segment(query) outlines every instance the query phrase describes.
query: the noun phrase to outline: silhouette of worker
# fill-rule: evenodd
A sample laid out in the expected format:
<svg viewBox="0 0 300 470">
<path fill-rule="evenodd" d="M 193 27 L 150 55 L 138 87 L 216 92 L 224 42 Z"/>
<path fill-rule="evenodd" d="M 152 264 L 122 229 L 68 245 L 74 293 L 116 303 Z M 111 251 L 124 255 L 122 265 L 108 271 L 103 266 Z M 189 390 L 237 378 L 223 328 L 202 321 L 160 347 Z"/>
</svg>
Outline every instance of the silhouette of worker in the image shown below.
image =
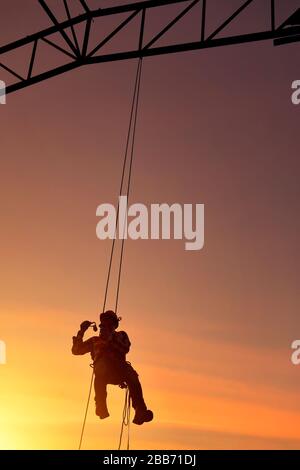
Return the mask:
<svg viewBox="0 0 300 470">
<path fill-rule="evenodd" d="M 92 358 L 95 376 L 95 380 L 94 384 L 95 390 L 96 415 L 103 419 L 109 416 L 106 400 L 107 396 L 107 384 L 113 384 L 123 386 L 127 384 L 135 413 L 133 423 L 140 425 L 153 419 L 153 415 L 152 411 L 147 409 L 143 396 L 142 388 L 137 373 L 126 359 L 126 355 L 129 351 L 131 344 L 126 332 L 122 331 L 114 331 L 118 328 L 121 318 L 117 316 L 115 312 L 109 310 L 100 314 L 100 332 L 99 336 L 94 336 L 83 342 L 83 337 L 86 330 L 91 326 L 96 324 L 89 321 L 84 321 L 80 326 L 77 336 L 73 336 L 72 354 L 77 355 L 82 355 L 90 352 Z"/>
</svg>

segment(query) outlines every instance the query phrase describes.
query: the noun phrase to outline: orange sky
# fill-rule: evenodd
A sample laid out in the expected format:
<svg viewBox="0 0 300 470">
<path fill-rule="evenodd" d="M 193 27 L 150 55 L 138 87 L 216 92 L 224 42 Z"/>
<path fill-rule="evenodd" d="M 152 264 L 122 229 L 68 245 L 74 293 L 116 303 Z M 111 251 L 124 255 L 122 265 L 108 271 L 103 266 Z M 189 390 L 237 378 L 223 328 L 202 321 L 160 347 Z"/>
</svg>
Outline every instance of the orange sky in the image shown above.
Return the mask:
<svg viewBox="0 0 300 470">
<path fill-rule="evenodd" d="M 291 343 L 300 336 L 298 283 L 299 279 L 299 109 L 290 103 L 290 84 L 300 76 L 295 58 L 297 44 L 275 49 L 271 44 L 256 44 L 147 59 L 144 65 L 131 202 L 145 203 L 205 203 L 205 248 L 198 252 L 184 251 L 184 241 L 127 241 L 120 301 L 121 328 L 127 331 L 133 346 L 128 358 L 140 374 L 146 400 L 156 417 L 152 423 L 132 427 L 132 448 L 160 449 L 193 448 L 205 449 L 300 448 L 299 368 L 291 364 Z M 84 319 L 96 320 L 102 305 L 110 243 L 96 239 L 96 208 L 100 203 L 116 201 L 136 63 L 126 62 L 81 69 L 9 96 L 5 106 L 0 106 L 1 130 L 0 192 L 1 235 L 0 254 L 0 339 L 7 343 L 7 365 L 0 365 L 0 449 L 77 449 L 90 375 L 89 358 L 71 356 L 71 339 Z M 109 394 L 110 419 L 100 422 L 90 408 L 83 448 L 104 449 L 117 447 L 124 393 L 111 386 Z M 35 13 L 36 2 L 24 1 L 22 14 L 14 17 L 16 1 L 7 1 L 0 20 L 3 43 L 48 25 L 43 12 Z M 110 290 L 108 306 L 113 306 L 113 294 Z"/>
<path fill-rule="evenodd" d="M 279 376 L 292 375 L 293 366 L 287 367 L 283 358 L 286 351 L 278 351 L 270 357 L 263 350 L 259 351 L 241 345 L 237 347 L 220 341 L 215 342 L 192 338 L 181 334 L 166 332 L 163 342 L 155 329 L 150 327 L 147 336 L 132 325 L 135 351 L 129 358 L 140 372 L 148 404 L 155 410 L 156 419 L 151 425 L 131 428 L 134 448 L 164 449 L 181 448 L 273 448 L 293 448 L 300 439 L 298 421 L 300 413 L 297 403 L 297 392 L 276 387 L 271 383 Z M 7 326 L 2 330 L 10 346 L 7 365 L 1 368 L 0 412 L 2 421 L 0 442 L 2 449 L 71 449 L 76 448 L 90 373 L 87 359 L 70 356 L 70 345 L 67 341 L 72 329 L 72 319 L 64 312 L 48 312 L 38 331 L 36 323 L 40 313 L 2 312 L 1 317 Z M 109 406 L 112 418 L 100 422 L 93 412 L 92 402 L 86 431 L 84 449 L 106 449 L 115 447 L 124 395 L 119 389 L 109 386 Z M 253 382 L 258 372 L 266 377 Z M 56 326 L 62 316 L 67 320 Z M 170 362 L 170 344 L 174 356 Z"/>
</svg>

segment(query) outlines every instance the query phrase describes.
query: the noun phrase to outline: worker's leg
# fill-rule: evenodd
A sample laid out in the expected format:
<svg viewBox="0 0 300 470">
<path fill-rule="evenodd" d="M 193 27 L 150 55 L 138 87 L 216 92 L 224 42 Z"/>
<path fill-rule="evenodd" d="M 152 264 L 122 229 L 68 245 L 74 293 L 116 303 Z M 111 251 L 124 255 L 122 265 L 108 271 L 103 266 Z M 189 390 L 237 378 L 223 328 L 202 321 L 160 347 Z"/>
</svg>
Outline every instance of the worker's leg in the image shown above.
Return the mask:
<svg viewBox="0 0 300 470">
<path fill-rule="evenodd" d="M 108 412 L 106 400 L 107 396 L 107 383 L 104 376 L 100 374 L 95 374 L 95 379 L 94 383 L 95 393 L 96 411 L 96 415 L 103 419 L 109 416 L 109 412 Z"/>
<path fill-rule="evenodd" d="M 123 380 L 127 383 L 132 401 L 132 405 L 134 409 L 140 408 L 141 409 L 147 409 L 143 396 L 142 388 L 137 373 L 130 364 L 126 363 L 124 367 L 124 371 Z"/>
<path fill-rule="evenodd" d="M 124 366 L 124 375 L 123 373 L 124 380 L 127 384 L 132 401 L 132 405 L 136 412 L 133 422 L 136 424 L 142 424 L 145 422 L 151 421 L 153 418 L 153 412 L 147 409 L 143 396 L 142 388 L 137 373 L 130 364 L 126 363 L 126 366 Z"/>
</svg>

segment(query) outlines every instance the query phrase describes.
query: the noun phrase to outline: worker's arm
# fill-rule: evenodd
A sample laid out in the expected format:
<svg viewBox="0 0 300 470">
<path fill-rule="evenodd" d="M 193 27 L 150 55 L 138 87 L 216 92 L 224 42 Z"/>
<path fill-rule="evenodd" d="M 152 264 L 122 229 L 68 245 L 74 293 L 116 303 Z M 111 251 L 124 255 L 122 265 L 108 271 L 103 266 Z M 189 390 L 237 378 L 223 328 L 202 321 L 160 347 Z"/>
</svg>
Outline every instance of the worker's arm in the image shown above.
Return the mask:
<svg viewBox="0 0 300 470">
<path fill-rule="evenodd" d="M 77 334 L 77 336 L 73 336 L 72 354 L 77 355 L 81 355 L 92 352 L 92 338 L 89 339 L 85 341 L 83 341 L 83 337 L 85 332 L 88 328 L 90 326 L 90 322 L 86 321 L 87 322 L 83 322 L 80 326 L 80 329 Z"/>
</svg>

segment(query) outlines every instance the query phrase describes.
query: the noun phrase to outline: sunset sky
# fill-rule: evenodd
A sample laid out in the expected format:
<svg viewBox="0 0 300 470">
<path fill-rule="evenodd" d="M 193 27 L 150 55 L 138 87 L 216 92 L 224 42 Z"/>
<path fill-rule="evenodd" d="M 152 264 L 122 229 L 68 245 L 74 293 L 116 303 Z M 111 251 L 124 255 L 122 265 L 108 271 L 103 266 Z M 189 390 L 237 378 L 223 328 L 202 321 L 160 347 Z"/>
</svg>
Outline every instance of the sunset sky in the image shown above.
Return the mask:
<svg viewBox="0 0 300 470">
<path fill-rule="evenodd" d="M 300 77 L 297 44 L 273 48 L 272 41 L 148 58 L 144 60 L 131 197 L 131 203 L 205 204 L 205 245 L 202 251 L 184 251 L 184 240 L 127 240 L 119 309 L 122 320 L 120 327 L 129 334 L 133 347 L 127 358 L 140 374 L 147 404 L 154 412 L 155 420 L 142 426 L 131 426 L 132 449 L 300 449 L 300 366 L 291 365 L 291 341 L 300 338 L 299 302 L 299 176 L 299 108 L 291 103 L 291 83 Z M 83 320 L 97 321 L 102 307 L 110 244 L 96 238 L 96 207 L 102 203 L 116 203 L 137 61 L 132 60 L 84 67 L 7 96 L 7 104 L 0 106 L 1 133 L 0 186 L 1 235 L 0 256 L 0 337 L 7 345 L 7 365 L 0 365 L 0 449 L 77 449 L 91 372 L 89 356 L 71 356 L 71 339 Z M 35 0 L 1 0 L 1 45 L 49 26 L 51 22 Z M 101 422 L 95 415 L 92 399 L 84 439 L 83 449 L 115 449 L 118 441 L 125 392 L 110 385 L 108 400 L 111 417 Z M 265 1 L 256 2 L 244 20 L 250 31 L 263 27 L 267 21 Z M 212 23 L 217 25 L 242 2 L 238 0 L 227 0 L 220 11 L 219 2 L 211 2 Z M 187 38 L 199 18 L 189 17 L 173 38 Z M 298 7 L 300 2 L 288 0 L 280 13 L 282 21 Z M 24 56 L 3 56 L 3 62 L 25 67 Z M 90 0 L 91 7 L 122 3 Z M 41 60 L 46 64 L 56 58 L 46 51 Z M 114 289 L 110 291 L 108 307 L 114 307 Z M 159 30 L 162 17 L 151 23 Z M 0 70 L 0 79 L 8 80 L 6 73 Z M 63 2 L 53 0 L 48 3 L 54 7 Z M 231 32 L 240 32 L 234 24 Z"/>
</svg>

